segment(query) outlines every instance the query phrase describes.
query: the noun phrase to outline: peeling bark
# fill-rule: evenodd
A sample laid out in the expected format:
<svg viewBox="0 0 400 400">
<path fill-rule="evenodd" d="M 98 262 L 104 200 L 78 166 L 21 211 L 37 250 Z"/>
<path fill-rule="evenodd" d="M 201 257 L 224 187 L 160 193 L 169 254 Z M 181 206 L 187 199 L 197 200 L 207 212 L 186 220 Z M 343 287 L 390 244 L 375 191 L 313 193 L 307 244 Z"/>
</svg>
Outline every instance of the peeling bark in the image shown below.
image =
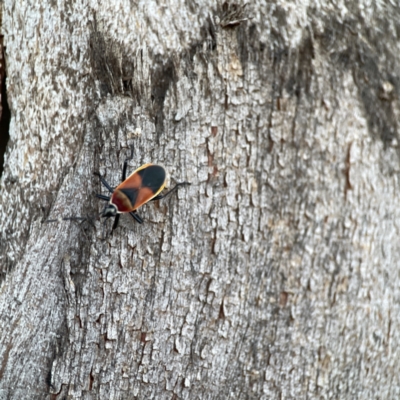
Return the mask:
<svg viewBox="0 0 400 400">
<path fill-rule="evenodd" d="M 399 129 L 400 11 L 390 4 L 320 2 L 311 6 L 284 1 L 244 3 L 195 1 L 150 1 L 139 3 L 116 0 L 100 6 L 95 2 L 54 2 L 50 4 L 4 0 L 3 31 L 6 48 L 7 92 L 12 118 L 0 194 L 0 399 L 212 399 L 399 398 L 399 333 Z M 113 186 L 119 183 L 122 165 L 133 143 L 136 152 L 129 171 L 146 162 L 163 163 L 170 176 L 170 187 L 177 181 L 191 181 L 168 199 L 142 207 L 143 226 L 123 215 L 120 227 L 103 241 L 101 221 L 43 223 L 49 218 L 98 215 L 103 205 L 94 195 L 103 191 L 94 172 L 100 171 Z"/>
</svg>

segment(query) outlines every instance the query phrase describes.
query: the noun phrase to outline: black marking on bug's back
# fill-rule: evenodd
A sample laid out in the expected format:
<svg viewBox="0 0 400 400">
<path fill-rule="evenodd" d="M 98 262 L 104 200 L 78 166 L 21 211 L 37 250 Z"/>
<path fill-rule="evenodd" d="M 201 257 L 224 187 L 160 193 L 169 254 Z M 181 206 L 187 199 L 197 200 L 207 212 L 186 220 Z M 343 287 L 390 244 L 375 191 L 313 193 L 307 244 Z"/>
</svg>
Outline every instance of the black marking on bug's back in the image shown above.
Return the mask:
<svg viewBox="0 0 400 400">
<path fill-rule="evenodd" d="M 137 197 L 139 190 L 138 188 L 124 188 L 122 189 L 117 189 L 121 192 L 125 195 L 126 195 L 133 207 L 135 205 Z"/>
<path fill-rule="evenodd" d="M 142 170 L 138 171 L 139 176 L 142 178 L 142 182 L 141 186 L 144 187 L 150 188 L 154 193 L 158 191 L 165 181 L 166 175 L 164 168 L 160 166 L 156 165 L 152 165 Z"/>
</svg>

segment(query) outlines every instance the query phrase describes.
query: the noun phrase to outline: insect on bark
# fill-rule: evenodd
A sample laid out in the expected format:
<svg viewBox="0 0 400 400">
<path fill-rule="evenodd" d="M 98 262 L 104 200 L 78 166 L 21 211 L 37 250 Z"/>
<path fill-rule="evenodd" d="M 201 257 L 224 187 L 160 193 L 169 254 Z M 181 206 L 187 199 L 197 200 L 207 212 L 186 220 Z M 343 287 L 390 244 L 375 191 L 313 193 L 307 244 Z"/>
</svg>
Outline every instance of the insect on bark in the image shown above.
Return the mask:
<svg viewBox="0 0 400 400">
<path fill-rule="evenodd" d="M 129 213 L 135 221 L 142 224 L 144 220 L 138 215 L 137 210 L 144 204 L 148 202 L 162 199 L 174 192 L 180 186 L 191 184 L 185 181 L 176 184 L 175 187 L 164 194 L 160 194 L 166 185 L 166 171 L 162 166 L 149 163 L 142 165 L 126 178 L 127 165 L 129 160 L 133 159 L 133 145 L 131 156 L 124 161 L 122 172 L 122 181 L 114 190 L 100 173 L 95 173 L 103 184 L 111 194 L 111 196 L 107 196 L 100 194 L 95 195 L 100 199 L 110 202 L 104 208 L 100 215 L 107 220 L 109 217 L 115 217 L 114 223 L 112 229 L 116 229 L 118 225 L 120 214 L 125 213 Z"/>
</svg>

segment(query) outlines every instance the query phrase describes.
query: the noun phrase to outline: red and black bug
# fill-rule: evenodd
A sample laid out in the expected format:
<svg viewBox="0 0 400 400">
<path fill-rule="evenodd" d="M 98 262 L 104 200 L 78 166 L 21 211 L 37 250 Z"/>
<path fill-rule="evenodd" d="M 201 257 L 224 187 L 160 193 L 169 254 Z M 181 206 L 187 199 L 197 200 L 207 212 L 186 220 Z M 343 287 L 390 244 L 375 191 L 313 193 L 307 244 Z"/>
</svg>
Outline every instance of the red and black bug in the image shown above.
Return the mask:
<svg viewBox="0 0 400 400">
<path fill-rule="evenodd" d="M 160 194 L 164 188 L 166 183 L 166 170 L 161 166 L 148 163 L 141 166 L 126 178 L 127 162 L 133 158 L 133 147 L 131 157 L 126 159 L 123 166 L 122 175 L 122 182 L 114 190 L 108 183 L 99 173 L 95 173 L 100 179 L 102 183 L 108 190 L 112 196 L 107 196 L 100 194 L 96 195 L 98 198 L 109 202 L 104 208 L 100 216 L 106 218 L 115 217 L 114 223 L 112 229 L 116 229 L 118 225 L 120 214 L 125 213 L 129 213 L 138 223 L 142 224 L 143 220 L 137 213 L 137 209 L 147 202 L 158 200 L 164 198 L 176 190 L 179 186 L 191 184 L 188 182 L 182 182 L 177 184 L 173 189 L 162 195 Z"/>
</svg>

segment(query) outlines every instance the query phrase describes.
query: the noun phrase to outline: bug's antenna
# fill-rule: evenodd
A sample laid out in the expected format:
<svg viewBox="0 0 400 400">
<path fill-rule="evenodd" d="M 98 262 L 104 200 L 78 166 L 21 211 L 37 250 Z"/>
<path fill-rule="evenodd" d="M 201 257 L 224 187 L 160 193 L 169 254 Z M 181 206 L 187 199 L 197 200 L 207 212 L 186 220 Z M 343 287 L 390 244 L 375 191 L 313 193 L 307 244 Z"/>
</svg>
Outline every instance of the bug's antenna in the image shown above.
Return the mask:
<svg viewBox="0 0 400 400">
<path fill-rule="evenodd" d="M 88 214 L 84 217 L 70 216 L 72 217 L 60 217 L 56 219 L 49 219 L 41 222 L 44 223 L 49 223 L 65 221 L 75 221 L 79 222 L 79 220 L 81 224 L 86 221 L 89 222 L 94 228 L 93 220 L 97 219 L 98 217 L 98 215 L 92 217 Z"/>
<path fill-rule="evenodd" d="M 64 220 L 65 221 L 71 220 L 72 221 L 80 221 L 85 222 L 83 221 L 87 220 L 91 218 L 83 217 L 60 217 L 62 218 L 52 219 L 51 219 L 43 221 L 43 223 L 48 223 L 59 222 Z"/>
<path fill-rule="evenodd" d="M 95 226 L 93 222 L 93 221 L 96 217 L 97 220 L 97 216 L 92 218 L 92 217 L 89 216 L 89 214 L 87 214 L 87 220 L 94 229 L 95 227 Z"/>
<path fill-rule="evenodd" d="M 107 237 L 105 233 L 106 231 L 106 223 L 109 218 L 110 217 L 106 217 L 103 223 L 103 229 L 102 236 L 102 240 L 105 240 Z"/>
</svg>

